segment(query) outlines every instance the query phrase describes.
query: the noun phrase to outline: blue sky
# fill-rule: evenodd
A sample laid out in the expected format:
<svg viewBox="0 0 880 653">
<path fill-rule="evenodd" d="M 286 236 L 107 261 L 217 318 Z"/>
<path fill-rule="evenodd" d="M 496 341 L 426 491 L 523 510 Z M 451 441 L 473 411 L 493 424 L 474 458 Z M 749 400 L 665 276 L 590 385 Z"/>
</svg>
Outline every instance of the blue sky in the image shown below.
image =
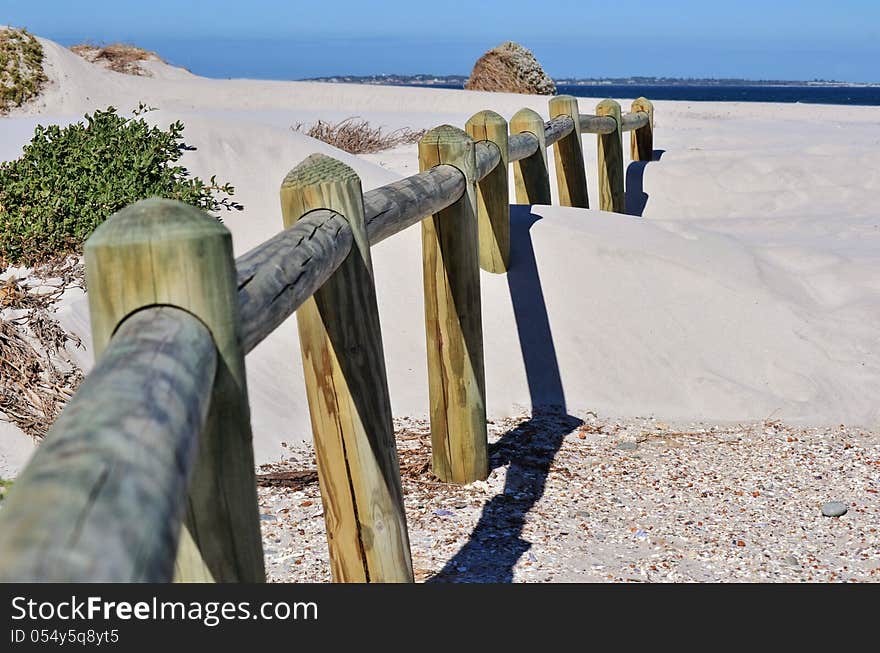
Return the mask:
<svg viewBox="0 0 880 653">
<path fill-rule="evenodd" d="M 298 0 L 222 0 L 206 1 L 157 0 L 130 2 L 115 0 L 1 0 L 0 22 L 19 26 L 64 43 L 126 41 L 154 49 L 173 62 L 205 75 L 295 78 L 334 74 L 411 73 L 466 74 L 481 52 L 509 38 L 531 48 L 552 77 L 652 75 L 797 79 L 829 78 L 880 83 L 880 0 L 741 0 L 723 3 L 704 0 L 603 1 L 581 0 L 482 0 L 433 2 L 393 0 L 302 2 Z"/>
</svg>

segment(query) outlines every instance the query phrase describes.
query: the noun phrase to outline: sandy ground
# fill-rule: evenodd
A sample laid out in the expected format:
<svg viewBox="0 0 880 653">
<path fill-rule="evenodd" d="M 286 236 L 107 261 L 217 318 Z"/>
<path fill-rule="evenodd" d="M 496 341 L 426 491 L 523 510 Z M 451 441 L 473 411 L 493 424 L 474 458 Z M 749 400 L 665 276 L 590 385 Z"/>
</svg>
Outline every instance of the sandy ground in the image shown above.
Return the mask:
<svg viewBox="0 0 880 653">
<path fill-rule="evenodd" d="M 805 439 L 783 444 L 754 425 L 740 428 L 745 446 L 713 440 L 732 423 L 760 424 L 777 420 L 805 430 L 819 447 L 839 447 L 838 424 L 868 458 L 880 420 L 880 350 L 876 326 L 880 317 L 880 223 L 876 209 L 880 172 L 874 164 L 880 137 L 876 108 L 864 107 L 718 103 L 656 102 L 656 162 L 627 166 L 628 216 L 550 206 L 513 207 L 513 267 L 508 275 L 482 275 L 488 414 L 503 430 L 534 407 L 555 404 L 582 418 L 592 412 L 613 423 L 638 424 L 633 419 L 712 424 L 722 431 L 676 439 L 686 446 L 666 456 L 652 440 L 630 456 L 607 447 L 619 431 L 577 453 L 566 435 L 555 461 L 579 476 L 589 515 L 602 514 L 589 467 L 577 468 L 578 457 L 632 472 L 625 480 L 666 478 L 662 464 L 688 465 L 684 451 L 704 457 L 715 489 L 758 486 L 737 477 L 750 463 L 756 472 L 790 448 L 793 456 L 810 455 Z M 129 77 L 90 64 L 45 40 L 50 87 L 36 103 L 0 120 L 0 160 L 17 157 L 37 123 L 68 122 L 109 104 L 128 111 L 143 102 L 160 109 L 146 115 L 159 125 L 182 119 L 187 142 L 195 147 L 183 160 L 194 174 L 233 182 L 245 212 L 223 215 L 239 255 L 276 233 L 281 224 L 277 190 L 285 173 L 311 152 L 326 152 L 354 166 L 367 190 L 418 171 L 415 145 L 363 157 L 348 155 L 291 130 L 296 123 L 359 116 L 389 128 L 461 125 L 475 112 L 490 107 L 508 118 L 525 105 L 547 116 L 547 98 L 449 90 L 238 80 L 207 80 L 161 64 L 153 65 L 153 77 Z M 428 412 L 419 231 L 411 229 L 376 246 L 373 254 L 393 410 L 398 419 L 422 420 Z M 775 498 L 783 512 L 778 528 L 814 528 L 815 548 L 791 549 L 792 556 L 813 555 L 849 527 L 877 549 L 869 528 L 876 528 L 876 466 L 858 467 L 849 448 L 845 457 L 822 459 L 824 484 L 811 489 L 806 468 L 785 466 L 784 477 L 803 492 Z M 295 323 L 292 319 L 252 352 L 247 363 L 257 462 L 272 463 L 311 439 Z M 440 547 L 425 545 L 421 516 L 410 514 L 415 553 L 424 578 L 437 574 L 466 539 L 484 505 L 491 505 L 499 490 L 494 486 L 468 503 L 470 512 L 455 522 L 461 536 Z M 655 534 L 680 522 L 646 494 L 638 510 L 667 517 L 656 522 L 621 521 L 621 511 L 607 516 L 614 525 L 565 523 L 567 546 L 585 532 L 604 533 L 609 547 L 630 528 Z M 85 368 L 91 364 L 87 305 L 81 294 L 64 300 L 57 317 L 86 344 L 78 355 Z M 13 427 L 0 427 L 0 475 L 14 475 L 34 446 Z M 815 520 L 817 503 L 839 495 L 856 505 L 839 520 Z M 635 573 L 611 564 L 607 573 L 584 558 L 584 578 L 628 578 Z M 712 569 L 696 560 L 676 567 L 679 578 L 712 579 Z M 595 203 L 596 157 L 593 136 L 584 138 L 589 189 Z M 744 506 L 754 529 L 773 515 Z M 748 542 L 733 552 L 741 558 L 756 551 L 753 537 L 730 537 Z M 853 474 L 851 486 L 830 483 L 835 468 Z M 779 567 L 782 578 L 809 578 L 809 571 Z M 543 579 L 536 563 L 512 577 Z M 774 565 L 757 566 L 756 558 L 741 568 L 774 575 Z M 539 546 L 532 533 L 529 518 L 518 536 Z M 852 572 L 858 555 L 855 543 L 844 551 Z M 443 497 L 419 499 L 430 513 Z M 683 532 L 696 543 L 701 536 L 691 523 Z M 581 112 L 591 112 L 594 101 L 580 98 Z M 540 498 L 528 510 L 553 510 Z M 636 471 L 649 462 L 659 476 Z M 555 524 L 543 536 L 561 537 Z M 263 502 L 280 490 L 263 490 Z M 551 477 L 543 497 L 553 497 Z M 627 501 L 623 490 L 606 490 Z M 740 578 L 729 565 L 725 577 Z"/>
<path fill-rule="evenodd" d="M 747 424 L 664 423 L 651 418 L 607 420 L 590 413 L 581 415 L 547 414 L 507 419 L 490 425 L 490 475 L 487 481 L 460 487 L 433 482 L 430 476 L 430 428 L 422 421 L 398 420 L 397 431 L 414 574 L 422 582 L 880 582 L 880 434 L 838 426 L 819 429 L 794 428 L 775 421 Z M 314 471 L 313 453 L 307 445 L 292 448 L 285 462 L 266 467 L 259 496 L 268 576 L 274 582 L 324 582 L 330 579 L 322 506 L 317 483 L 285 487 L 272 480 L 289 471 Z M 848 511 L 841 517 L 824 517 L 822 507 L 833 500 L 845 503 Z"/>
<path fill-rule="evenodd" d="M 660 161 L 628 166 L 630 207 L 645 218 L 544 206 L 514 208 L 514 268 L 509 275 L 482 275 L 488 414 L 499 419 L 548 402 L 622 417 L 653 414 L 663 419 L 738 420 L 782 419 L 801 425 L 844 424 L 874 428 L 880 416 L 880 349 L 875 325 L 880 314 L 880 223 L 872 206 L 880 186 L 880 172 L 871 162 L 880 141 L 880 125 L 872 108 L 795 105 L 657 102 L 656 146 Z M 0 157 L 15 157 L 36 123 L 68 120 L 100 106 L 134 107 L 142 101 L 161 110 L 147 115 L 158 124 L 183 119 L 187 141 L 198 149 L 184 158 L 193 173 L 232 181 L 245 212 L 223 215 L 241 254 L 279 230 L 278 186 L 286 171 L 314 150 L 332 153 L 356 168 L 366 190 L 416 172 L 416 146 L 360 157 L 350 156 L 289 129 L 298 122 L 358 115 L 389 128 L 463 124 L 470 114 L 489 106 L 508 117 L 525 104 L 546 115 L 546 98 L 433 89 L 202 79 L 157 63 L 153 78 L 125 76 L 97 67 L 46 40 L 50 88 L 38 103 L 1 122 Z M 427 402 L 419 231 L 412 228 L 373 249 L 393 410 L 397 416 L 425 417 Z M 258 347 L 247 360 L 257 460 L 268 463 L 283 454 L 279 442 L 307 441 L 310 436 L 295 321 L 291 320 Z M 87 306 L 83 298 L 62 307 L 62 323 L 86 340 L 85 363 L 89 360 Z M 595 139 L 584 139 L 590 189 L 595 199 Z M 581 110 L 590 112 L 592 101 L 581 99 Z"/>
</svg>

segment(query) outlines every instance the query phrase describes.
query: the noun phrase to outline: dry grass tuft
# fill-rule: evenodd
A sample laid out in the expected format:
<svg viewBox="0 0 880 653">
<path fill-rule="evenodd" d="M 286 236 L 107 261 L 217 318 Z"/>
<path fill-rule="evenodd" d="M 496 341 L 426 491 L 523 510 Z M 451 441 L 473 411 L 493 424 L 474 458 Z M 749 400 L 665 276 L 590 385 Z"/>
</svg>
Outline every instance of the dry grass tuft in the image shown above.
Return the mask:
<svg viewBox="0 0 880 653">
<path fill-rule="evenodd" d="M 556 87 L 552 79 L 548 76 L 530 50 L 517 43 L 506 42 L 484 54 L 475 64 L 471 75 L 465 85 L 465 89 L 499 92 L 510 92 L 528 94 L 555 95 Z"/>
<path fill-rule="evenodd" d="M 50 313 L 51 308 L 68 287 L 83 286 L 82 264 L 72 259 L 43 268 L 26 280 L 12 276 L 0 282 L 0 308 L 3 312 L 0 318 L 0 409 L 7 420 L 15 424 L 34 439 L 42 439 L 83 378 L 82 372 L 66 352 L 67 343 L 80 347 L 79 339 L 65 331 Z"/>
<path fill-rule="evenodd" d="M 351 117 L 335 124 L 319 120 L 308 128 L 302 123 L 295 125 L 292 130 L 302 133 L 353 154 L 373 153 L 387 150 L 400 145 L 418 142 L 427 131 L 404 128 L 384 133 L 381 127 L 374 127 L 367 120 Z"/>
<path fill-rule="evenodd" d="M 70 50 L 90 62 L 102 65 L 109 69 L 119 73 L 140 76 L 151 76 L 151 73 L 139 65 L 144 61 L 163 61 L 156 53 L 130 44 L 116 43 L 101 47 L 85 43 L 71 46 Z"/>
</svg>

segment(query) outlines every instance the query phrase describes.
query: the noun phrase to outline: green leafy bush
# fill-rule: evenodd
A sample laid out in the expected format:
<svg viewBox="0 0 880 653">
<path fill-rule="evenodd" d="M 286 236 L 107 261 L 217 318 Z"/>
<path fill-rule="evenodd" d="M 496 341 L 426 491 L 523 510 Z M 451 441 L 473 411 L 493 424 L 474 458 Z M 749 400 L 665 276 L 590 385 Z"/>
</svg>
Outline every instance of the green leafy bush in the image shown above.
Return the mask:
<svg viewBox="0 0 880 653">
<path fill-rule="evenodd" d="M 113 107 L 85 116 L 85 121 L 62 127 L 55 125 L 37 127 L 33 138 L 18 160 L 0 163 L 0 265 L 36 265 L 81 251 L 82 245 L 98 225 L 115 212 L 135 201 L 154 196 L 179 200 L 207 211 L 244 208 L 230 199 L 235 189 L 229 184 L 218 184 L 214 176 L 207 182 L 190 176 L 185 167 L 174 165 L 188 148 L 183 141 L 184 125 L 177 120 L 165 130 L 149 125 L 140 115 L 150 109 L 141 104 L 131 118 L 120 116 Z"/>
<path fill-rule="evenodd" d="M 43 48 L 36 38 L 23 29 L 0 28 L 0 114 L 6 113 L 10 108 L 17 107 L 36 96 L 47 79 L 42 66 L 44 55 Z"/>
<path fill-rule="evenodd" d="M 11 480 L 7 480 L 0 478 L 0 502 L 4 499 L 10 488 L 12 487 L 13 483 Z"/>
</svg>

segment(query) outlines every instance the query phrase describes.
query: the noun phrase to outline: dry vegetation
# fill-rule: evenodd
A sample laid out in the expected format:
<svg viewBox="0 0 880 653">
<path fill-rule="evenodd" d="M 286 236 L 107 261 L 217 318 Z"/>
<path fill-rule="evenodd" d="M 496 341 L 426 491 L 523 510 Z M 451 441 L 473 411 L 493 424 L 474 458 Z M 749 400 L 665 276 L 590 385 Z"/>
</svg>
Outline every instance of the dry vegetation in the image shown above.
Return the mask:
<svg viewBox="0 0 880 653">
<path fill-rule="evenodd" d="M 528 94 L 552 95 L 556 94 L 556 85 L 546 73 L 531 51 L 514 42 L 506 42 L 487 52 L 477 61 L 468 80 L 465 85 L 465 89 L 499 92 L 508 92 Z"/>
<path fill-rule="evenodd" d="M 35 37 L 22 29 L 0 28 L 0 114 L 6 113 L 11 109 L 20 106 L 38 95 L 44 83 L 48 81 L 43 69 L 44 52 L 41 45 Z"/>
<path fill-rule="evenodd" d="M 381 127 L 375 127 L 365 120 L 353 117 L 334 124 L 320 120 L 307 128 L 302 122 L 294 126 L 293 130 L 307 135 L 350 153 L 355 154 L 375 153 L 405 144 L 415 143 L 425 134 L 426 130 L 415 130 L 404 128 L 385 133 Z"/>
<path fill-rule="evenodd" d="M 66 349 L 66 345 L 80 346 L 79 340 L 65 331 L 51 313 L 52 307 L 69 287 L 82 287 L 82 265 L 74 258 L 34 271 L 26 280 L 10 276 L 0 282 L 0 409 L 7 419 L 18 426 L 22 431 L 36 439 L 42 438 L 83 378 L 82 372 L 70 357 Z"/>
<path fill-rule="evenodd" d="M 109 69 L 120 73 L 139 76 L 151 76 L 150 72 L 141 66 L 141 62 L 148 61 L 163 61 L 156 53 L 128 44 L 117 43 L 104 46 L 98 46 L 91 44 L 81 44 L 75 45 L 70 48 L 73 52 L 90 62 L 102 65 Z"/>
</svg>

